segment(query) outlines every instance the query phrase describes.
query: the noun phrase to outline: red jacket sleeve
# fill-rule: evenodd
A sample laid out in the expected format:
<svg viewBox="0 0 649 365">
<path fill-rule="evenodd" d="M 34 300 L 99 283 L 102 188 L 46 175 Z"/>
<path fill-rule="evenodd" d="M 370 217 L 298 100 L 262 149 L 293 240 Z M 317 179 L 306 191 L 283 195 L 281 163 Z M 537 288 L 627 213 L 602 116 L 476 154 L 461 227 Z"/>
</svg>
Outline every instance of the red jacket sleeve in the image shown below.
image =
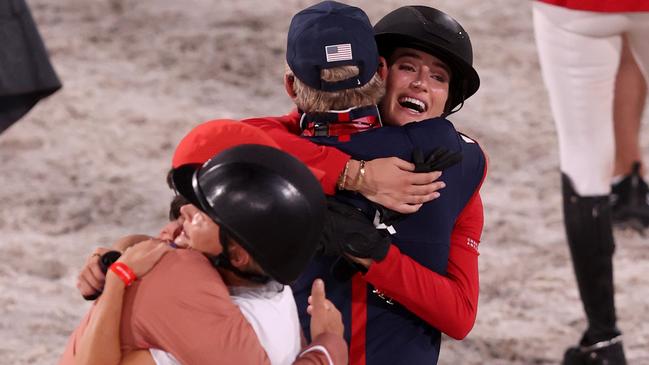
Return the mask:
<svg viewBox="0 0 649 365">
<path fill-rule="evenodd" d="M 301 132 L 299 128 L 299 118 L 296 111 L 284 116 L 278 117 L 254 118 L 242 120 L 242 122 L 258 127 L 265 131 L 282 149 L 297 158 L 310 167 L 323 171 L 325 175 L 319 179 L 325 194 L 332 195 L 335 193 L 337 180 L 350 156 L 332 147 L 322 146 L 313 143 L 306 139 L 299 136 Z"/>
<path fill-rule="evenodd" d="M 376 288 L 399 303 L 437 329 L 455 339 L 462 339 L 469 333 L 474 324 L 477 312 L 479 285 L 478 260 L 478 246 L 483 226 L 483 208 L 480 194 L 475 194 L 461 213 L 456 222 L 451 237 L 448 268 L 446 276 L 438 274 L 421 265 L 407 255 L 401 253 L 396 246 L 392 245 L 386 258 L 382 261 L 373 263 L 364 278 Z"/>
</svg>

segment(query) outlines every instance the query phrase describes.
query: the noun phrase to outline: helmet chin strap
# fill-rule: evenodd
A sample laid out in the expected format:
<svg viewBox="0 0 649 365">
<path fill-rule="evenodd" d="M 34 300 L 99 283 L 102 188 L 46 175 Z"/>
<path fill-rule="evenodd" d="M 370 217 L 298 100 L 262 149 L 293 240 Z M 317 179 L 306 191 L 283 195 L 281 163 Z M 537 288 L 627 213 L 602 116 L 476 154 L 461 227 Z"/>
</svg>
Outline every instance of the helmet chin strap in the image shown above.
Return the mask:
<svg viewBox="0 0 649 365">
<path fill-rule="evenodd" d="M 259 284 L 266 284 L 272 280 L 269 276 L 253 272 L 243 271 L 239 269 L 232 265 L 228 256 L 225 251 L 219 255 L 215 256 L 208 256 L 208 258 L 214 267 L 219 267 L 228 270 L 232 272 L 239 277 L 246 280 Z"/>
<path fill-rule="evenodd" d="M 448 111 L 444 111 L 441 115 L 442 118 L 446 118 L 448 116 L 461 110 L 464 104 L 464 100 L 459 104 L 457 105 L 455 109 Z"/>
<path fill-rule="evenodd" d="M 221 254 L 214 256 L 213 255 L 207 256 L 211 263 L 215 268 L 219 267 L 230 271 L 241 278 L 259 284 L 266 284 L 272 280 L 268 275 L 241 270 L 233 265 L 232 264 L 228 253 L 231 240 L 230 235 L 221 227 L 219 234 L 221 244 L 223 248 L 223 252 Z"/>
</svg>

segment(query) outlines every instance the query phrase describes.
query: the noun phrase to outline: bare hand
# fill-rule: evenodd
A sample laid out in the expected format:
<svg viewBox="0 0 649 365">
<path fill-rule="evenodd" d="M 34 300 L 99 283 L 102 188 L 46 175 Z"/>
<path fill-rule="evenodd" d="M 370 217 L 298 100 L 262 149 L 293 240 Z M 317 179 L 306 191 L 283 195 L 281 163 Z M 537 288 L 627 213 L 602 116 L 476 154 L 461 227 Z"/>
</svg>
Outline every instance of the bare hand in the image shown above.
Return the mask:
<svg viewBox="0 0 649 365">
<path fill-rule="evenodd" d="M 105 280 L 105 275 L 102 271 L 99 262 L 100 256 L 112 249 L 98 246 L 94 251 L 87 259 L 77 278 L 77 287 L 82 296 L 87 297 L 99 292 L 103 291 Z"/>
<path fill-rule="evenodd" d="M 309 305 L 306 310 L 311 316 L 310 330 L 312 339 L 324 333 L 331 333 L 342 337 L 344 332 L 344 326 L 342 322 L 342 317 L 340 312 L 325 296 L 325 291 L 324 282 L 320 279 L 316 279 L 313 284 L 310 297 L 308 299 Z"/>
<path fill-rule="evenodd" d="M 414 173 L 414 164 L 395 157 L 370 160 L 365 163 L 365 175 L 357 191 L 371 201 L 398 212 L 407 214 L 416 212 L 423 203 L 431 201 L 440 196 L 439 190 L 446 186 L 443 181 L 436 181 L 441 175 L 440 171 L 424 173 Z M 350 170 L 358 170 L 358 165 L 350 165 Z M 357 172 L 353 172 L 349 174 L 357 177 Z"/>
<path fill-rule="evenodd" d="M 166 253 L 174 249 L 169 246 L 168 242 L 157 239 L 149 239 L 128 248 L 122 255 L 118 261 L 127 265 L 135 274 L 139 278 L 146 274 L 162 257 Z"/>
</svg>

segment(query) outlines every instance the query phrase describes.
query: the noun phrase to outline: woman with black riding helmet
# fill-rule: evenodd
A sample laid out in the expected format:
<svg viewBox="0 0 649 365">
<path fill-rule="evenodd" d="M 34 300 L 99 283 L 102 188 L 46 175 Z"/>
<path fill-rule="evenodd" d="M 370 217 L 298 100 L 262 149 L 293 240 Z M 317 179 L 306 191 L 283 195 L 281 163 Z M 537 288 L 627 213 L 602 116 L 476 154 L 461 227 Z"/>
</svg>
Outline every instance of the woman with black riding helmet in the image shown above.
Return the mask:
<svg viewBox="0 0 649 365">
<path fill-rule="evenodd" d="M 439 347 L 439 330 L 455 338 L 462 338 L 467 335 L 474 323 L 477 309 L 478 289 L 477 249 L 483 225 L 483 212 L 478 187 L 455 223 L 450 240 L 450 251 L 444 273 L 435 272 L 419 262 L 422 258 L 399 253 L 392 244 L 386 260 L 354 259 L 368 270 L 363 279 L 377 289 L 375 293 L 390 303 L 398 303 L 400 314 L 406 309 L 413 322 L 422 320 L 425 324 L 415 336 L 423 336 L 402 346 L 390 330 L 372 328 L 372 323 L 363 324 L 363 330 L 352 322 L 357 318 L 367 318 L 363 314 L 352 316 L 350 348 L 350 360 L 352 364 L 399 363 L 410 361 L 417 363 L 436 363 Z M 479 86 L 479 78 L 472 66 L 472 48 L 468 35 L 458 22 L 439 10 L 423 6 L 406 6 L 393 11 L 378 22 L 374 28 L 383 63 L 382 68 L 389 68 L 386 78 L 387 92 L 380 105 L 382 119 L 385 124 L 397 126 L 451 114 L 460 109 L 465 100 L 476 92 Z M 363 165 L 361 184 L 338 184 L 338 188 L 354 189 L 373 201 L 395 209 L 388 202 L 370 198 L 366 193 L 376 194 L 384 186 L 400 179 L 389 169 L 385 169 L 374 160 L 362 162 L 354 160 L 330 147 L 314 145 L 309 141 L 286 137 L 284 141 L 277 132 L 281 129 L 296 130 L 300 120 L 289 116 L 274 123 L 268 118 L 245 121 L 269 131 L 283 149 L 301 149 L 303 154 L 295 154 L 304 160 L 319 161 L 316 167 L 333 176 L 342 176 L 338 181 L 357 181 Z M 425 343 L 426 350 L 408 348 L 416 343 Z M 382 331 L 382 340 L 375 337 L 370 344 L 370 336 Z M 383 142 L 377 139 L 374 144 L 381 146 Z M 325 185 L 325 191 L 336 189 Z M 406 181 L 401 188 L 408 190 Z"/>
<path fill-rule="evenodd" d="M 295 315 L 295 305 L 290 294 L 284 299 L 282 285 L 294 280 L 313 254 L 320 234 L 324 203 L 321 189 L 309 170 L 292 157 L 272 147 L 246 144 L 222 152 L 204 164 L 184 163 L 173 170 L 174 187 L 189 203 L 180 209 L 183 222 L 181 234 L 174 241 L 176 245 L 188 249 L 172 251 L 168 244 L 155 239 L 140 243 L 128 249 L 110 269 L 106 277 L 106 285 L 84 330 L 71 338 L 75 343 L 74 350 L 61 358 L 61 364 L 154 364 L 189 363 L 219 362 L 224 363 L 292 363 L 296 353 L 276 362 L 263 339 L 257 340 L 259 325 L 270 320 L 275 328 L 292 327 L 288 315 Z M 255 334 L 251 333 L 249 325 L 231 300 L 218 273 L 204 262 L 206 256 L 220 274 L 239 294 L 255 290 L 267 293 L 247 302 L 254 312 L 264 310 L 262 302 L 272 303 L 274 315 L 259 319 L 260 313 L 253 313 Z M 324 297 L 324 287 L 316 282 L 314 288 L 317 304 L 311 301 L 322 331 L 343 331 L 339 313 Z M 168 301 L 178 296 L 185 311 L 197 312 L 201 320 L 211 324 L 207 327 L 183 317 L 183 324 L 170 325 L 175 308 L 159 310 Z M 341 340 L 320 337 L 328 349 L 331 344 L 337 342 L 331 354 L 342 364 Z M 202 340 L 212 344 L 213 351 L 220 355 L 216 360 L 195 344 Z M 330 357 L 325 353 L 303 352 L 295 362 L 310 361 L 319 356 Z M 206 284 L 198 291 L 187 291 L 188 283 L 201 280 Z M 157 270 L 147 273 L 166 252 L 175 257 L 159 262 Z M 209 149 L 184 140 L 184 146 L 197 151 Z M 161 348 L 176 356 L 178 360 L 161 351 L 150 351 L 146 348 Z M 280 337 L 273 340 L 290 344 L 296 339 Z M 295 222 L 300 226 L 288 233 L 285 227 Z M 194 152 L 190 158 L 206 155 L 201 152 Z M 132 288 L 125 290 L 135 280 L 143 276 Z M 265 347 L 259 352 L 259 340 Z M 249 141 L 251 136 L 241 136 Z"/>
<path fill-rule="evenodd" d="M 465 101 L 477 91 L 480 85 L 480 80 L 476 70 L 472 67 L 473 51 L 468 34 L 457 21 L 439 10 L 425 6 L 407 6 L 398 9 L 383 17 L 374 27 L 380 55 L 386 59 L 389 70 L 386 94 L 380 104 L 383 120 L 390 125 L 401 125 L 417 120 L 422 120 L 440 116 L 446 116 L 459 110 Z M 441 85 L 441 89 L 446 89 L 445 103 L 429 103 L 411 105 L 401 97 L 402 92 L 397 83 L 403 73 L 415 72 L 402 65 L 401 59 L 408 56 L 433 66 L 431 72 L 432 85 Z M 438 93 L 440 88 L 432 86 L 429 92 L 417 92 L 417 95 Z M 413 89 L 421 88 L 425 83 L 414 81 Z"/>
</svg>

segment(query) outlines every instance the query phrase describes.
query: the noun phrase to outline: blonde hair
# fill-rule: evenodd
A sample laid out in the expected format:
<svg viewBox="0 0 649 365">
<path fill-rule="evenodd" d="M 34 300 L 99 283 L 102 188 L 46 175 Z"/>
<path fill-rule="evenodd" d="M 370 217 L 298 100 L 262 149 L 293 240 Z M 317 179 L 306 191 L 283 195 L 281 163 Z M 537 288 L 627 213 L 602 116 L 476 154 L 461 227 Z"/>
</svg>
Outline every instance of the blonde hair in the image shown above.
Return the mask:
<svg viewBox="0 0 649 365">
<path fill-rule="evenodd" d="M 297 78 L 287 65 L 286 68 L 286 76 L 294 79 L 293 90 L 296 95 L 294 101 L 298 108 L 306 112 L 325 112 L 331 110 L 342 110 L 357 107 L 378 104 L 379 100 L 383 97 L 385 90 L 384 82 L 376 72 L 372 79 L 367 83 L 361 87 L 329 92 L 317 90 L 307 85 Z M 355 66 L 342 66 L 333 68 L 321 70 L 321 80 L 329 82 L 342 81 L 359 74 L 359 69 Z"/>
</svg>

